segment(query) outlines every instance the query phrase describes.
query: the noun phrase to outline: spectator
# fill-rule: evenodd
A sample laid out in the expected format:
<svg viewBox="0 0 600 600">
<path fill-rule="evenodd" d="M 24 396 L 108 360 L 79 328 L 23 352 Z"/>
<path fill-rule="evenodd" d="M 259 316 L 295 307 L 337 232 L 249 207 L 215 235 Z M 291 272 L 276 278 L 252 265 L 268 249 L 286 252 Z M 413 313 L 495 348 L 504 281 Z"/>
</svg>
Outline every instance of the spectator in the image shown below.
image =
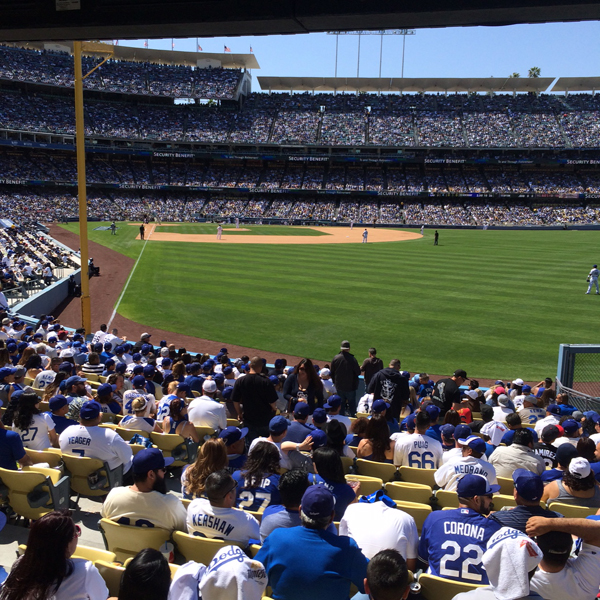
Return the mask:
<svg viewBox="0 0 600 600">
<path fill-rule="evenodd" d="M 345 339 L 341 345 L 341 352 L 335 356 L 331 364 L 331 376 L 335 386 L 338 395 L 341 397 L 343 404 L 342 410 L 350 416 L 355 417 L 357 401 L 356 396 L 356 392 L 358 388 L 358 378 L 360 374 L 360 368 L 356 359 L 350 352 L 350 343 Z"/>
<path fill-rule="evenodd" d="M 67 418 L 66 415 L 69 409 L 68 400 L 62 395 L 56 395 L 49 400 L 50 416 L 54 424 L 57 437 L 68 427 L 79 424 L 77 423 L 78 422 Z"/>
<path fill-rule="evenodd" d="M 542 499 L 547 504 L 553 501 L 579 506 L 600 508 L 600 488 L 597 484 L 589 463 L 586 459 L 579 457 L 574 457 L 570 461 L 562 480 L 558 479 L 552 481 L 546 485 Z"/>
<path fill-rule="evenodd" d="M 245 453 L 245 438 L 248 432 L 248 428 L 240 428 L 233 426 L 229 426 L 220 432 L 219 437 L 224 440 L 227 452 L 227 456 L 228 464 L 226 468 L 231 473 L 242 469 L 246 463 L 247 457 Z"/>
<path fill-rule="evenodd" d="M 410 589 L 409 585 L 410 581 L 406 562 L 399 551 L 392 549 L 385 549 L 376 554 L 367 565 L 367 576 L 364 582 L 365 594 L 359 592 L 352 597 L 356 600 L 367 600 L 374 598 L 385 600 L 406 598 Z"/>
<path fill-rule="evenodd" d="M 498 476 L 505 477 L 512 477 L 513 472 L 517 469 L 521 467 L 540 475 L 545 471 L 545 464 L 543 458 L 534 452 L 532 431 L 527 429 L 517 429 L 514 433 L 513 443 L 509 446 L 500 446 L 490 455 L 490 462 L 495 468 Z"/>
<path fill-rule="evenodd" d="M 152 548 L 146 548 L 138 553 L 126 567 L 121 579 L 118 600 L 137 600 L 141 598 L 148 600 L 167 600 L 171 581 L 171 573 L 168 562 L 160 551 Z"/>
<path fill-rule="evenodd" d="M 217 392 L 217 386 L 215 381 L 207 379 L 202 385 L 202 389 L 203 395 L 194 399 L 189 405 L 188 412 L 189 421 L 195 426 L 209 427 L 213 429 L 217 432 L 227 427 L 227 417 L 225 405 L 220 403 L 216 398 Z"/>
<path fill-rule="evenodd" d="M 456 402 L 460 403 L 460 386 L 464 384 L 468 380 L 466 372 L 462 369 L 458 369 L 454 373 L 452 377 L 439 380 L 435 385 L 432 395 L 433 402 L 441 409 L 444 414 L 451 408 L 452 404 Z"/>
<path fill-rule="evenodd" d="M 307 421 L 310 414 L 310 408 L 308 404 L 304 402 L 297 402 L 293 410 L 294 419 L 288 428 L 284 441 L 299 443 L 303 442 L 310 433 L 314 431 L 314 427 L 307 424 Z"/>
<path fill-rule="evenodd" d="M 390 431 L 385 416 L 379 415 L 374 415 L 368 421 L 364 436 L 360 441 L 358 445 L 357 454 L 358 458 L 379 462 L 393 463 L 395 448 L 395 441 L 390 439 Z"/>
<path fill-rule="evenodd" d="M 365 388 L 367 389 L 372 378 L 375 374 L 383 369 L 383 361 L 376 356 L 377 353 L 375 348 L 370 348 L 368 352 L 370 356 L 364 360 L 360 368 L 361 372 L 364 376 Z"/>
<path fill-rule="evenodd" d="M 165 417 L 162 423 L 162 432 L 169 434 L 175 434 L 185 438 L 189 438 L 196 444 L 200 442 L 199 435 L 193 424 L 188 421 L 188 410 L 184 399 L 177 397 L 169 403 L 169 415 Z"/>
<path fill-rule="evenodd" d="M 302 359 L 294 368 L 293 373 L 286 378 L 283 388 L 283 396 L 292 410 L 297 402 L 304 402 L 308 404 L 312 412 L 316 407 L 322 407 L 324 402 L 323 383 L 316 371 L 312 362 L 308 359 Z"/>
<path fill-rule="evenodd" d="M 214 439 L 211 438 L 205 441 L 200 447 L 195 462 L 184 469 L 181 479 L 182 485 L 182 494 L 185 499 L 194 499 L 203 496 L 205 492 L 205 482 L 210 474 L 225 469 L 228 464 L 228 459 L 225 448 L 224 442 L 220 438 Z"/>
<path fill-rule="evenodd" d="M 437 469 L 441 465 L 443 452 L 440 442 L 426 435 L 426 433 L 432 423 L 428 412 L 424 411 L 418 411 L 415 420 L 416 431 L 408 436 L 401 435 L 395 439 L 394 458 L 394 465 L 433 469 Z"/>
<path fill-rule="evenodd" d="M 559 437 L 560 431 L 556 425 L 547 425 L 541 433 L 541 441 L 534 443 L 534 451 L 543 458 L 547 469 L 553 468 L 557 466 L 556 456 L 557 448 L 553 445 L 555 440 Z"/>
<path fill-rule="evenodd" d="M 46 413 L 41 413 L 39 409 L 40 398 L 34 393 L 24 393 L 21 397 L 16 409 L 14 416 L 13 431 L 20 436 L 24 446 L 33 450 L 44 450 L 53 446 L 58 447 L 58 436 L 55 430 L 55 425 L 51 417 Z"/>
</svg>

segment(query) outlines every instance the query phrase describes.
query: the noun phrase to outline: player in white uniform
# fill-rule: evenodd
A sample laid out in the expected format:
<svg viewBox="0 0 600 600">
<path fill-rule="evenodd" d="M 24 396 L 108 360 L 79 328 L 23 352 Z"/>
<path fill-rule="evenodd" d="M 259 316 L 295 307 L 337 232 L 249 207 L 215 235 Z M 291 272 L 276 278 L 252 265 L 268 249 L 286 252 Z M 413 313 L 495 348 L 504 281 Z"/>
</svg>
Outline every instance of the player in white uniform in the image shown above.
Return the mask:
<svg viewBox="0 0 600 600">
<path fill-rule="evenodd" d="M 362 243 L 367 243 L 368 239 L 368 230 L 365 228 L 362 234 Z"/>
<path fill-rule="evenodd" d="M 416 431 L 412 434 L 399 436 L 395 439 L 394 460 L 394 465 L 399 466 L 405 466 L 430 469 L 437 469 L 442 462 L 443 450 L 441 443 L 425 434 L 431 423 L 430 415 L 425 411 L 416 413 L 415 423 Z"/>
<path fill-rule="evenodd" d="M 221 225 L 218 225 L 217 230 L 217 240 L 221 240 L 222 236 L 223 229 Z"/>
<path fill-rule="evenodd" d="M 589 283 L 588 288 L 586 294 L 590 294 L 592 287 L 595 286 L 596 290 L 596 294 L 600 294 L 600 288 L 598 282 L 598 278 L 600 275 L 600 271 L 598 270 L 597 265 L 593 265 L 593 267 L 590 272 L 587 279 Z"/>
<path fill-rule="evenodd" d="M 117 433 L 108 428 L 102 428 L 98 426 L 101 421 L 102 407 L 97 401 L 88 401 L 80 409 L 80 424 L 70 426 L 63 431 L 59 438 L 59 444 L 62 452 L 86 457 L 95 458 L 107 462 L 111 470 L 122 464 L 125 474 L 131 469 L 132 449 Z"/>
<path fill-rule="evenodd" d="M 205 481 L 205 494 L 208 499 L 198 498 L 192 501 L 188 507 L 187 514 L 187 523 L 189 533 L 199 532 L 203 537 L 223 539 L 229 541 L 241 543 L 244 547 L 248 545 L 251 539 L 260 540 L 260 525 L 254 516 L 235 507 L 236 499 L 236 482 L 225 469 L 211 474 Z"/>
</svg>

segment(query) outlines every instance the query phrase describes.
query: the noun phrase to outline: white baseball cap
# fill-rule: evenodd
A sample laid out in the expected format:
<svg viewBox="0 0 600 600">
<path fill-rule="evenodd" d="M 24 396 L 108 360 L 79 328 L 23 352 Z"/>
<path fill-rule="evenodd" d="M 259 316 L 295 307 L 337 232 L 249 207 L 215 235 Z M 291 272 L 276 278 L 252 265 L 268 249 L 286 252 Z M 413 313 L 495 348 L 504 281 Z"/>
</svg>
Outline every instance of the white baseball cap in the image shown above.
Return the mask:
<svg viewBox="0 0 600 600">
<path fill-rule="evenodd" d="M 524 383 L 523 379 L 519 378 L 518 378 L 514 380 L 513 379 L 512 384 L 519 386 L 523 386 L 524 384 Z"/>
<path fill-rule="evenodd" d="M 205 380 L 202 386 L 203 391 L 211 393 L 213 393 L 217 391 L 217 386 L 214 380 Z"/>
</svg>

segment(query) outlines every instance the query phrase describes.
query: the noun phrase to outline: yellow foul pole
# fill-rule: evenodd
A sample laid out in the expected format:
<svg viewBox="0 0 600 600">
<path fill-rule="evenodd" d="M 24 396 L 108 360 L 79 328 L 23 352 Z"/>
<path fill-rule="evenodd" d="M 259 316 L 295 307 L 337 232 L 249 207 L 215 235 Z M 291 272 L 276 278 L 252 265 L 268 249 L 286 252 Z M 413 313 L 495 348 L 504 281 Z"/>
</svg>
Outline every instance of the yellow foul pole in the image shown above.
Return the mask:
<svg viewBox="0 0 600 600">
<path fill-rule="evenodd" d="M 73 45 L 74 55 L 74 76 L 76 131 L 76 145 L 78 185 L 80 236 L 81 280 L 81 323 L 87 335 L 92 332 L 91 323 L 91 308 L 89 290 L 88 265 L 89 259 L 88 243 L 87 218 L 86 178 L 85 169 L 85 140 L 82 67 L 81 54 L 81 42 L 75 41 Z"/>
</svg>

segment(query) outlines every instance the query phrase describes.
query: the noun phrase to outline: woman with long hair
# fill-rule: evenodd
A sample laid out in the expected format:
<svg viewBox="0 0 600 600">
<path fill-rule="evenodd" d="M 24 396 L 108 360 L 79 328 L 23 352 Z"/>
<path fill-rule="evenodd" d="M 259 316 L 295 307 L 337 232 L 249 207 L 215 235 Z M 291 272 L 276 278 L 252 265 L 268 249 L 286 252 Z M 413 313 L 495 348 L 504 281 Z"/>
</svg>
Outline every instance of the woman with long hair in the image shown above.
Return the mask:
<svg viewBox="0 0 600 600">
<path fill-rule="evenodd" d="M 36 355 L 36 351 L 35 349 L 31 347 L 26 347 L 28 348 L 25 348 L 22 355 L 17 364 L 24 367 L 31 356 Z"/>
<path fill-rule="evenodd" d="M 186 438 L 191 438 L 195 443 L 199 443 L 199 437 L 197 431 L 192 423 L 190 423 L 187 417 L 187 406 L 184 399 L 180 398 L 174 398 L 169 405 L 170 415 L 164 418 L 162 422 L 162 428 L 164 433 L 181 435 L 179 436 Z"/>
<path fill-rule="evenodd" d="M 109 594 L 107 587 L 95 566 L 89 561 L 71 558 L 76 549 L 81 529 L 74 523 L 69 510 L 51 512 L 32 523 L 24 555 L 17 560 L 0 591 L 0 600 L 106 600 Z"/>
<path fill-rule="evenodd" d="M 294 406 L 297 401 L 307 402 L 312 412 L 315 408 L 323 406 L 324 399 L 323 392 L 323 384 L 311 360 L 306 358 L 300 361 L 294 368 L 293 373 L 286 378 L 283 390 L 283 396 L 288 402 L 288 412 L 293 411 Z"/>
<path fill-rule="evenodd" d="M 0 347 L 0 368 L 8 367 L 12 367 L 13 366 L 11 360 L 10 362 L 9 353 L 5 345 L 2 345 L 2 347 Z"/>
<path fill-rule="evenodd" d="M 169 384 L 173 382 L 180 383 L 184 382 L 186 375 L 186 365 L 182 360 L 178 360 L 172 364 L 172 372 L 164 378 L 162 385 L 163 394 L 169 393 L 168 388 Z"/>
<path fill-rule="evenodd" d="M 43 371 L 43 361 L 41 355 L 36 353 L 31 356 L 30 357 L 25 364 L 26 376 L 35 379 L 38 374 Z"/>
<path fill-rule="evenodd" d="M 113 392 L 113 397 L 122 403 L 123 395 L 124 391 L 124 376 L 119 373 L 112 373 L 108 378 L 106 382 L 117 387 Z"/>
<path fill-rule="evenodd" d="M 171 581 L 171 576 L 169 564 L 161 552 L 152 548 L 146 548 L 138 553 L 127 566 L 122 576 L 119 591 L 118 600 L 167 600 Z"/>
<path fill-rule="evenodd" d="M 335 506 L 335 521 L 340 521 L 343 516 L 348 505 L 357 500 L 356 491 L 345 481 L 344 471 L 341 459 L 339 455 L 334 449 L 326 447 L 316 448 L 312 454 L 312 458 L 316 474 L 308 474 L 309 482 L 313 484 L 322 485 L 326 487 L 332 492 L 336 499 Z"/>
<path fill-rule="evenodd" d="M 34 450 L 43 450 L 53 446 L 58 448 L 58 436 L 55 430 L 55 425 L 51 417 L 46 413 L 41 413 L 39 409 L 40 398 L 34 393 L 24 393 L 21 397 L 14 414 L 13 421 L 13 431 L 17 432 L 21 438 L 24 447 Z"/>
<path fill-rule="evenodd" d="M 185 499 L 194 499 L 203 496 L 204 492 L 204 485 L 208 475 L 226 468 L 228 464 L 227 451 L 223 440 L 219 438 L 210 438 L 200 448 L 195 462 L 184 470 L 181 477 L 182 485 L 182 494 Z"/>
<path fill-rule="evenodd" d="M 357 454 L 358 458 L 379 462 L 389 463 L 393 463 L 395 442 L 390 439 L 390 434 L 388 425 L 385 416 L 375 415 L 369 421 L 366 430 L 364 438 L 358 445 Z"/>
<path fill-rule="evenodd" d="M 54 380 L 44 388 L 43 398 L 42 399 L 46 402 L 59 393 L 60 393 L 60 384 L 67 378 L 67 374 L 65 372 L 59 371 L 55 376 Z"/>
<path fill-rule="evenodd" d="M 348 433 L 345 424 L 338 420 L 334 419 L 325 424 L 324 430 L 327 435 L 327 446 L 333 448 L 338 452 L 339 456 L 343 456 L 351 458 L 355 458 L 355 455 L 347 443 L 347 439 Z"/>
<path fill-rule="evenodd" d="M 236 507 L 248 510 L 263 512 L 267 506 L 281 503 L 278 486 L 280 477 L 279 473 L 280 455 L 279 449 L 274 443 L 267 441 L 260 441 L 254 445 L 248 456 L 244 468 L 233 473 L 233 478 L 238 482 Z"/>
<path fill-rule="evenodd" d="M 445 413 L 444 419 L 444 424 L 450 424 L 456 427 L 457 426 L 462 423 L 461 415 L 455 410 L 450 410 Z"/>
</svg>

